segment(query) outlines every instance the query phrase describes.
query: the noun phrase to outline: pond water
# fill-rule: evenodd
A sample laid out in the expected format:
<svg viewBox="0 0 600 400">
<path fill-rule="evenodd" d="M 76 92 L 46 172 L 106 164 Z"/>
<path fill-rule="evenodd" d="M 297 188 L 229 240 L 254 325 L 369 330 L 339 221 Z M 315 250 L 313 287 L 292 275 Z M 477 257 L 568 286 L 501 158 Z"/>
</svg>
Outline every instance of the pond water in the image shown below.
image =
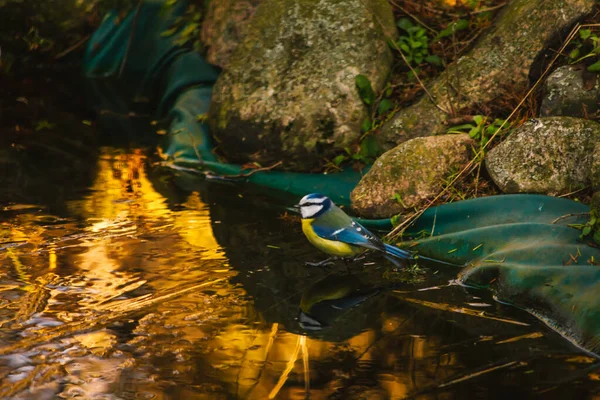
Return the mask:
<svg viewBox="0 0 600 400">
<path fill-rule="evenodd" d="M 144 156 L 146 148 L 115 145 L 102 147 L 98 155 L 87 157 L 87 179 L 72 180 L 67 169 L 65 185 L 76 186 L 64 197 L 48 185 L 36 204 L 6 203 L 0 212 L 0 398 L 31 399 L 75 398 L 92 399 L 296 399 L 505 398 L 509 396 L 555 398 L 594 398 L 600 390 L 596 361 L 526 313 L 495 302 L 487 292 L 466 289 L 451 283 L 457 271 L 444 266 L 424 265 L 400 271 L 384 259 L 372 255 L 351 264 L 340 263 L 330 268 L 306 267 L 304 262 L 321 260 L 324 256 L 308 244 L 301 231 L 299 221 L 285 206 L 237 186 L 187 179 L 183 172 L 168 175 L 151 167 Z"/>
<path fill-rule="evenodd" d="M 594 393 L 600 375 L 587 369 L 596 360 L 580 352 L 529 315 L 494 302 L 485 292 L 468 291 L 450 283 L 455 271 L 433 265 L 398 273 L 385 259 L 370 257 L 349 265 L 342 263 L 326 270 L 303 265 L 323 257 L 304 240 L 297 220 L 279 207 L 269 206 L 263 197 L 244 192 L 238 187 L 199 182 L 192 191 L 179 190 L 162 175 L 149 176 L 142 150 L 103 148 L 96 164 L 94 179 L 78 199 L 66 201 L 62 215 L 52 215 L 44 204 L 5 206 L 1 214 L 0 349 L 1 398 L 171 399 L 288 398 L 380 399 L 391 398 L 486 398 L 513 395 L 576 396 Z M 297 319 L 301 305 L 322 323 L 321 329 L 304 330 Z M 348 301 L 316 304 L 339 294 Z"/>
</svg>

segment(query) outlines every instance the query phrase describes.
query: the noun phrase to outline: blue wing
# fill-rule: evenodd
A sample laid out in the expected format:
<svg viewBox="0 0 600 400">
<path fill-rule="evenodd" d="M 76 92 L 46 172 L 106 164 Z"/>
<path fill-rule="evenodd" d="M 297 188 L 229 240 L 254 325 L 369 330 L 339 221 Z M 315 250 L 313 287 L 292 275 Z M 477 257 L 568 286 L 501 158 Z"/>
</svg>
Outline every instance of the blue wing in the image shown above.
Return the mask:
<svg viewBox="0 0 600 400">
<path fill-rule="evenodd" d="M 314 231 L 319 237 L 330 240 L 338 241 L 365 248 L 382 252 L 401 259 L 412 258 L 412 253 L 398 248 L 397 247 L 384 244 L 379 238 L 357 222 L 353 220 L 339 208 L 334 205 L 330 210 L 315 220 L 312 224 Z"/>
<path fill-rule="evenodd" d="M 344 226 L 314 223 L 312 225 L 314 231 L 319 237 L 330 240 L 338 241 L 365 248 L 374 250 L 385 251 L 384 245 L 382 241 L 361 225 L 354 221 L 352 221 L 348 216 L 348 224 Z"/>
</svg>

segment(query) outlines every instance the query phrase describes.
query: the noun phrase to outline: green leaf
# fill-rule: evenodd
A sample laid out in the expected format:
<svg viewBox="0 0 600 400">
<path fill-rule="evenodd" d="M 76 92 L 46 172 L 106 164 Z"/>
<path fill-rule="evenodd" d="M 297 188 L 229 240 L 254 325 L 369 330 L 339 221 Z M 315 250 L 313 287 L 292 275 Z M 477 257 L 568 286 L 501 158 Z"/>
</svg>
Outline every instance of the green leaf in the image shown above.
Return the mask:
<svg viewBox="0 0 600 400">
<path fill-rule="evenodd" d="M 379 104 L 377 111 L 377 112 L 378 115 L 382 115 L 388 111 L 393 105 L 393 102 L 389 99 L 383 99 Z"/>
<path fill-rule="evenodd" d="M 480 115 L 477 115 L 473 117 L 474 122 L 479 126 L 480 124 L 481 126 L 484 121 L 484 117 Z"/>
<path fill-rule="evenodd" d="M 332 160 L 332 161 L 336 166 L 338 166 L 347 159 L 347 156 L 341 154 L 337 156 Z"/>
<path fill-rule="evenodd" d="M 575 49 L 571 51 L 569 55 L 569 59 L 573 60 L 579 58 L 580 54 L 580 50 L 579 48 L 575 48 Z"/>
<path fill-rule="evenodd" d="M 591 233 L 592 227 L 588 225 L 589 226 L 585 226 L 582 231 L 582 235 L 585 236 L 589 235 Z"/>
<path fill-rule="evenodd" d="M 355 81 L 358 92 L 361 99 L 364 103 L 368 105 L 372 105 L 375 100 L 375 95 L 369 80 L 365 75 L 360 74 L 355 77 Z"/>
<path fill-rule="evenodd" d="M 476 127 L 472 124 L 464 124 L 456 126 L 450 128 L 450 130 L 456 131 L 467 130 L 467 129 L 470 130 Z"/>
<path fill-rule="evenodd" d="M 590 29 L 583 29 L 579 31 L 579 32 L 581 39 L 585 40 L 590 37 L 590 36 L 592 32 Z"/>
<path fill-rule="evenodd" d="M 372 125 L 372 123 L 369 117 L 366 117 L 363 121 L 360 128 L 363 133 L 367 132 L 371 129 Z"/>
<path fill-rule="evenodd" d="M 588 71 L 593 72 L 600 72 L 600 61 L 598 61 L 588 67 Z"/>
<path fill-rule="evenodd" d="M 423 59 L 422 55 L 418 54 L 416 56 L 415 54 L 414 60 L 416 64 L 421 64 L 423 60 Z"/>
<path fill-rule="evenodd" d="M 597 230 L 594 232 L 593 239 L 597 244 L 600 244 L 600 230 Z"/>
<path fill-rule="evenodd" d="M 189 24 L 185 26 L 180 35 L 183 38 L 192 35 L 199 26 L 199 24 L 197 23 L 189 23 Z"/>
<path fill-rule="evenodd" d="M 393 93 L 393 87 L 388 84 L 387 88 L 385 90 L 385 95 L 386 97 L 390 97 Z"/>
<path fill-rule="evenodd" d="M 591 217 L 589 221 L 589 225 L 592 226 L 594 226 L 596 224 L 597 220 L 597 218 L 595 217 Z"/>
<path fill-rule="evenodd" d="M 500 125 L 492 124 L 486 128 L 486 130 L 487 132 L 493 134 L 494 134 L 499 131 Z"/>
<path fill-rule="evenodd" d="M 403 43 L 402 42 L 399 46 L 402 51 L 408 54 L 409 54 L 411 50 L 409 46 Z"/>
<path fill-rule="evenodd" d="M 400 28 L 408 32 L 408 31 L 413 25 L 408 18 L 402 18 L 398 20 L 397 25 Z"/>
<path fill-rule="evenodd" d="M 361 141 L 360 151 L 360 155 L 364 158 L 376 158 L 380 151 L 380 149 L 374 136 L 372 135 L 368 135 Z"/>
<path fill-rule="evenodd" d="M 467 29 L 469 26 L 469 21 L 464 19 L 460 19 L 454 23 L 454 29 L 455 31 L 459 31 Z"/>
<path fill-rule="evenodd" d="M 440 57 L 436 55 L 430 55 L 425 58 L 425 61 L 429 63 L 430 64 L 437 66 L 442 66 L 442 61 Z"/>
<path fill-rule="evenodd" d="M 168 37 L 173 35 L 177 32 L 178 28 L 176 26 L 161 32 L 160 36 L 163 37 Z"/>
<path fill-rule="evenodd" d="M 50 122 L 46 120 L 40 120 L 39 122 L 38 120 L 35 129 L 37 131 L 39 131 L 45 129 L 52 129 L 56 127 L 56 124 Z"/>
<path fill-rule="evenodd" d="M 444 29 L 438 33 L 434 40 L 438 40 L 442 38 L 450 36 L 455 32 L 462 30 L 467 29 L 469 25 L 469 21 L 468 21 L 464 19 L 459 19 L 458 21 L 451 23 Z"/>
</svg>

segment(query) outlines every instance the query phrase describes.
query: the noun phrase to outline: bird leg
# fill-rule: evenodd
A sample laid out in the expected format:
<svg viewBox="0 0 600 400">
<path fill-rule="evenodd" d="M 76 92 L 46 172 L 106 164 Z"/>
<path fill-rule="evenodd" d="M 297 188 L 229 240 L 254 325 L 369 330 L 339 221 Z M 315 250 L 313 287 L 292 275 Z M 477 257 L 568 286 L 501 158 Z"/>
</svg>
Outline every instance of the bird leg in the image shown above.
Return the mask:
<svg viewBox="0 0 600 400">
<path fill-rule="evenodd" d="M 362 260 L 366 258 L 366 256 L 363 252 L 363 254 L 360 254 L 350 259 L 352 262 L 356 262 Z"/>
<path fill-rule="evenodd" d="M 323 266 L 333 265 L 338 258 L 339 257 L 334 256 L 319 262 L 305 262 L 305 265 L 315 267 L 325 267 Z"/>
</svg>

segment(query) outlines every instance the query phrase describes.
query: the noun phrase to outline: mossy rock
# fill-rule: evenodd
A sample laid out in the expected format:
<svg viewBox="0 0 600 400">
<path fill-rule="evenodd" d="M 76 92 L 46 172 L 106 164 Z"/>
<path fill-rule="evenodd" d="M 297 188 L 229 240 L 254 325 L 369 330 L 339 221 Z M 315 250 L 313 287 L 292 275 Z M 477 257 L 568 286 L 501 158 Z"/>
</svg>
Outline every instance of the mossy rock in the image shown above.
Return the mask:
<svg viewBox="0 0 600 400">
<path fill-rule="evenodd" d="M 359 138 L 361 124 L 368 112 L 356 91 L 355 77 L 360 74 L 367 76 L 376 92 L 382 89 L 390 72 L 393 58 L 385 36 L 393 38 L 396 32 L 391 6 L 384 0 L 263 0 L 249 24 L 245 40 L 239 44 L 232 56 L 228 67 L 220 76 L 214 88 L 210 114 L 211 129 L 220 146 L 220 150 L 230 162 L 242 163 L 252 161 L 265 165 L 282 160 L 288 168 L 305 171 L 319 166 L 323 159 L 334 157 Z"/>
<path fill-rule="evenodd" d="M 232 53 L 246 35 L 248 24 L 255 12 L 257 7 L 261 0 L 222 0 L 218 1 L 209 1 L 207 5 L 206 16 L 202 24 L 201 41 L 206 47 L 206 59 L 212 64 L 227 70 Z"/>
<path fill-rule="evenodd" d="M 562 116 L 583 117 L 594 114 L 598 109 L 597 103 L 600 92 L 600 83 L 598 75 L 594 73 L 586 72 L 584 65 L 566 65 L 558 68 L 547 77 L 544 87 L 544 97 L 540 109 L 540 116 Z"/>
<path fill-rule="evenodd" d="M 502 143 L 490 151 L 486 157 L 486 167 L 491 177 L 501 190 L 506 193 L 541 193 L 553 195 L 569 192 L 590 184 L 594 148 L 600 140 L 600 124 L 592 121 L 571 117 L 550 117 L 530 120 L 518 128 Z"/>
<path fill-rule="evenodd" d="M 473 154 L 472 148 L 476 143 L 466 134 L 457 134 L 417 138 L 410 140 L 383 154 L 375 163 L 371 169 L 361 180 L 351 194 L 352 206 L 359 215 L 371 218 L 379 218 L 390 217 L 407 209 L 417 206 L 422 202 L 436 195 L 442 190 L 444 181 L 453 171 L 457 171 L 465 165 Z"/>
</svg>

